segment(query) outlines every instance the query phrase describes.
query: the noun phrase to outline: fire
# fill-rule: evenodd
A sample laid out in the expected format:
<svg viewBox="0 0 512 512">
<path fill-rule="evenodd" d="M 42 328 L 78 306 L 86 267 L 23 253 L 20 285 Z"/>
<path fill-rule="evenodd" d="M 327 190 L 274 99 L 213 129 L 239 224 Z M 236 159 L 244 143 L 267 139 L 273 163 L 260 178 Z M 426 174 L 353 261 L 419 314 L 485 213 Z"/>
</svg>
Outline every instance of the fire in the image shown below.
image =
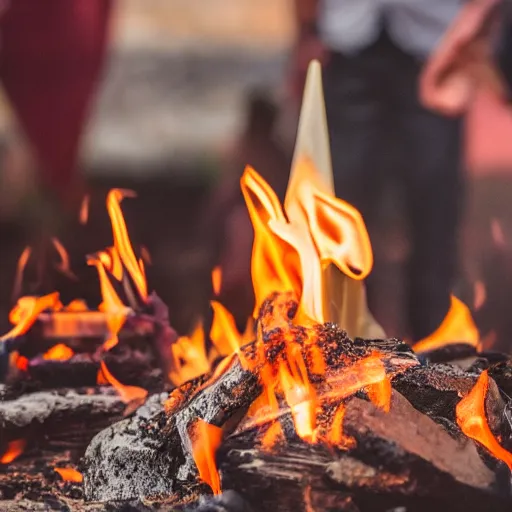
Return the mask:
<svg viewBox="0 0 512 512">
<path fill-rule="evenodd" d="M 8 447 L 4 454 L 0 458 L 0 464 L 8 464 L 12 462 L 20 456 L 25 450 L 26 442 L 24 439 L 17 439 L 19 440 L 14 440 L 8 443 Z"/>
<path fill-rule="evenodd" d="M 459 402 L 456 407 L 456 415 L 457 423 L 465 435 L 473 439 L 481 444 L 491 452 L 493 456 L 503 461 L 509 468 L 512 472 L 512 454 L 499 445 L 497 440 L 492 433 L 487 422 L 485 410 L 485 399 L 488 391 L 489 381 L 487 370 L 485 370 L 480 375 L 475 385 L 468 395 Z"/>
<path fill-rule="evenodd" d="M 80 224 L 84 225 L 87 224 L 89 215 L 90 198 L 90 194 L 86 194 L 83 198 L 81 204 L 79 214 L 79 220 Z"/>
<path fill-rule="evenodd" d="M 32 249 L 30 246 L 26 246 L 22 252 L 18 260 L 17 266 L 13 288 L 12 294 L 13 302 L 18 299 L 21 293 L 24 271 L 32 253 Z"/>
<path fill-rule="evenodd" d="M 169 374 L 169 378 L 175 385 L 179 385 L 187 381 L 197 377 L 210 371 L 210 362 L 206 352 L 204 331 L 202 322 L 200 320 L 196 325 L 191 336 L 182 336 L 172 345 L 172 350 L 174 361 L 173 368 Z"/>
<path fill-rule="evenodd" d="M 100 253 L 99 257 L 89 257 L 87 261 L 89 265 L 94 265 L 97 269 L 100 282 L 101 295 L 103 300 L 98 309 L 105 313 L 110 334 L 103 346 L 104 350 L 108 351 L 114 347 L 118 342 L 118 334 L 123 326 L 130 311 L 124 304 L 115 290 L 106 272 L 105 267 L 101 259 L 105 253 Z"/>
<path fill-rule="evenodd" d="M 223 305 L 216 301 L 211 301 L 210 303 L 214 313 L 210 334 L 210 338 L 220 354 L 225 356 L 236 352 L 241 358 L 240 348 L 242 341 L 242 336 L 238 331 L 236 327 L 234 318 Z"/>
<path fill-rule="evenodd" d="M 120 205 L 121 201 L 126 197 L 135 197 L 135 193 L 131 191 L 118 189 L 112 189 L 107 196 L 107 209 L 111 220 L 114 240 L 114 247 L 133 282 L 142 300 L 147 301 L 148 295 L 144 269 L 136 258 L 129 238 L 127 229 Z"/>
<path fill-rule="evenodd" d="M 193 455 L 201 480 L 208 484 L 211 488 L 214 494 L 217 495 L 221 493 L 220 477 L 215 462 L 215 454 L 222 441 L 222 429 L 206 422 L 200 419 L 198 419 L 191 428 L 192 447 Z"/>
<path fill-rule="evenodd" d="M 141 401 L 145 399 L 148 393 L 145 389 L 135 386 L 124 385 L 117 380 L 110 372 L 103 361 L 99 362 L 101 368 L 98 374 L 98 383 L 106 381 L 113 387 L 115 388 L 124 403 L 129 403 L 136 400 Z"/>
<path fill-rule="evenodd" d="M 212 285 L 213 291 L 215 296 L 218 296 L 220 294 L 222 281 L 222 270 L 220 266 L 216 266 L 212 271 Z"/>
<path fill-rule="evenodd" d="M 79 483 L 83 481 L 83 476 L 80 472 L 73 468 L 68 467 L 62 468 L 54 467 L 54 471 L 58 473 L 64 481 L 74 482 Z"/>
<path fill-rule="evenodd" d="M 354 447 L 356 443 L 355 439 L 343 433 L 343 422 L 345 414 L 346 409 L 345 404 L 342 403 L 337 409 L 332 422 L 330 431 L 327 438 L 328 443 L 341 449 L 350 449 Z"/>
<path fill-rule="evenodd" d="M 48 360 L 56 360 L 65 361 L 70 359 L 74 355 L 74 351 L 69 347 L 64 344 L 60 343 L 52 347 L 43 355 L 43 359 Z"/>
<path fill-rule="evenodd" d="M 436 331 L 426 338 L 416 343 L 413 347 L 415 352 L 420 353 L 436 349 L 448 344 L 464 342 L 472 345 L 477 346 L 479 342 L 479 331 L 475 325 L 469 308 L 459 299 L 452 295 L 450 308 L 445 318 Z"/>
<path fill-rule="evenodd" d="M 56 292 L 40 297 L 26 296 L 19 299 L 16 305 L 11 311 L 9 317 L 11 323 L 15 325 L 8 333 L 0 337 L 0 342 L 20 336 L 26 333 L 32 326 L 42 312 L 48 309 L 57 309 L 61 306 L 58 293 Z"/>
<path fill-rule="evenodd" d="M 53 237 L 51 239 L 53 245 L 59 256 L 61 260 L 58 264 L 55 265 L 55 268 L 65 275 L 72 279 L 76 280 L 77 278 L 71 270 L 70 263 L 70 259 L 68 254 L 65 248 L 57 238 Z"/>
</svg>

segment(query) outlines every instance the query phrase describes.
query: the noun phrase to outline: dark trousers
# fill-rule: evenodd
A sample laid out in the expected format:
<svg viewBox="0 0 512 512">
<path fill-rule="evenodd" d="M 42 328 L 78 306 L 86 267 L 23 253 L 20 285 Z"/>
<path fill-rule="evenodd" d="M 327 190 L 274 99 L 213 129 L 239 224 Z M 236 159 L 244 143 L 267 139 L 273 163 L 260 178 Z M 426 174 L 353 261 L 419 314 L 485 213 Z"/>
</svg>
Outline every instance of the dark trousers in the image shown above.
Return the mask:
<svg viewBox="0 0 512 512">
<path fill-rule="evenodd" d="M 353 204 L 362 214 L 372 235 L 372 224 L 378 214 L 378 205 L 388 180 L 398 179 L 404 193 L 406 215 L 411 247 L 406 278 L 408 311 L 411 334 L 415 340 L 421 339 L 436 329 L 448 311 L 456 266 L 457 231 L 461 196 L 461 149 L 462 119 L 443 117 L 425 109 L 418 102 L 417 83 L 422 63 L 395 46 L 385 35 L 375 43 L 353 57 L 332 52 L 324 72 L 324 86 L 336 190 L 337 195 Z M 371 280 L 368 288 L 370 307 L 372 302 Z M 379 261 L 379 254 L 375 254 L 376 267 Z"/>
</svg>

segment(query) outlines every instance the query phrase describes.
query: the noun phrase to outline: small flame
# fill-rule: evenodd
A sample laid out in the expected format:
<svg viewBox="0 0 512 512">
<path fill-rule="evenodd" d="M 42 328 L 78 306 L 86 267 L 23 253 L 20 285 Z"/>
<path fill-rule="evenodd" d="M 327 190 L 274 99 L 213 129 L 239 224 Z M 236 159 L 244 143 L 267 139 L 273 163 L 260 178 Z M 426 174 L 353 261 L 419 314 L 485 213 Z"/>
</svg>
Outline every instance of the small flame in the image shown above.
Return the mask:
<svg viewBox="0 0 512 512">
<path fill-rule="evenodd" d="M 19 370 L 23 371 L 27 371 L 29 366 L 29 359 L 24 356 L 19 355 L 17 352 L 12 353 L 13 359 L 11 360 L 11 364 L 14 364 Z"/>
<path fill-rule="evenodd" d="M 19 299 L 16 305 L 11 311 L 9 316 L 10 322 L 16 325 L 7 333 L 0 337 L 0 342 L 20 336 L 26 333 L 36 321 L 39 314 L 48 309 L 56 309 L 60 304 L 58 292 L 56 292 L 40 297 L 26 296 Z"/>
<path fill-rule="evenodd" d="M 64 344 L 60 343 L 52 347 L 43 355 L 43 359 L 48 360 L 54 360 L 65 361 L 70 359 L 74 355 L 74 351 L 69 347 Z"/>
<path fill-rule="evenodd" d="M 12 462 L 16 459 L 22 454 L 25 449 L 26 445 L 26 440 L 22 439 L 17 439 L 19 440 L 14 440 L 8 443 L 7 449 L 5 453 L 0 457 L 0 464 L 8 464 Z"/>
<path fill-rule="evenodd" d="M 62 468 L 54 467 L 54 471 L 58 473 L 64 481 L 74 482 L 79 483 L 83 481 L 83 476 L 80 472 L 73 468 L 68 467 Z"/>
<path fill-rule="evenodd" d="M 123 326 L 130 311 L 124 304 L 115 290 L 106 273 L 105 268 L 101 261 L 105 256 L 106 253 L 101 252 L 97 257 L 89 257 L 87 261 L 89 265 L 94 265 L 97 269 L 100 282 L 101 295 L 103 300 L 99 307 L 99 311 L 105 312 L 110 335 L 103 345 L 105 351 L 112 349 L 118 342 L 118 334 Z"/>
<path fill-rule="evenodd" d="M 312 441 L 316 426 L 316 416 L 317 400 L 315 390 L 309 380 L 305 363 L 299 348 L 293 345 L 289 345 L 288 354 L 288 364 L 281 363 L 279 367 L 279 375 L 281 387 L 285 395 L 285 399 L 291 410 L 297 434 L 303 439 L 310 442 Z"/>
<path fill-rule="evenodd" d="M 485 410 L 485 400 L 489 384 L 487 369 L 481 373 L 473 389 L 456 405 L 456 415 L 457 423 L 465 435 L 473 439 L 481 444 L 491 452 L 493 456 L 503 461 L 509 468 L 512 472 L 512 454 L 499 445 L 497 440 L 492 433 L 487 422 Z"/>
<path fill-rule="evenodd" d="M 486 287 L 484 282 L 480 280 L 476 280 L 474 284 L 474 296 L 473 309 L 476 311 L 480 310 L 485 303 L 487 298 L 487 292 Z"/>
<path fill-rule="evenodd" d="M 71 271 L 70 263 L 70 259 L 68 253 L 65 248 L 57 238 L 53 237 L 51 239 L 52 243 L 58 254 L 61 260 L 55 267 L 58 271 L 70 278 L 77 281 L 76 275 Z"/>
<path fill-rule="evenodd" d="M 111 220 L 114 240 L 114 246 L 123 264 L 134 283 L 142 300 L 147 301 L 148 297 L 146 280 L 143 269 L 136 258 L 129 238 L 127 229 L 120 205 L 121 201 L 126 197 L 135 197 L 135 192 L 126 190 L 114 189 L 109 192 L 107 199 L 107 209 Z"/>
<path fill-rule="evenodd" d="M 373 404 L 381 409 L 385 412 L 389 412 L 391 404 L 392 388 L 390 379 L 386 376 L 385 378 L 378 382 L 370 385 L 366 388 L 366 391 L 370 400 Z"/>
<path fill-rule="evenodd" d="M 87 224 L 89 215 L 90 198 L 90 194 L 87 194 L 83 197 L 79 213 L 79 220 L 80 224 L 84 225 Z"/>
<path fill-rule="evenodd" d="M 479 332 L 474 322 L 469 308 L 459 299 L 452 295 L 450 308 L 444 320 L 435 332 L 426 338 L 416 343 L 413 347 L 414 351 L 420 353 L 436 349 L 448 344 L 464 342 L 472 345 L 477 346 L 479 341 Z"/>
<path fill-rule="evenodd" d="M 215 454 L 222 441 L 222 429 L 199 419 L 194 424 L 192 428 L 192 441 L 193 457 L 199 472 L 200 479 L 209 485 L 215 495 L 219 495 L 221 491 L 220 479 L 215 460 Z"/>
<path fill-rule="evenodd" d="M 234 318 L 231 314 L 223 305 L 216 301 L 210 302 L 214 314 L 210 334 L 210 338 L 220 354 L 224 356 L 234 353 L 238 354 L 241 360 L 244 365 L 243 357 L 240 351 L 240 347 L 242 342 L 242 336 L 237 330 Z"/>
<path fill-rule="evenodd" d="M 24 271 L 32 253 L 32 248 L 29 246 L 25 247 L 20 256 L 17 265 L 16 273 L 13 287 L 12 296 L 13 301 L 18 299 L 21 293 Z"/>
<path fill-rule="evenodd" d="M 208 359 L 206 351 L 204 331 L 202 322 L 199 321 L 190 336 L 181 336 L 172 346 L 172 350 L 174 361 L 173 368 L 169 374 L 169 378 L 175 385 L 179 385 L 187 381 L 197 377 L 210 371 L 210 363 Z"/>
<path fill-rule="evenodd" d="M 327 438 L 328 443 L 333 445 L 341 449 L 351 449 L 355 447 L 356 442 L 354 438 L 343 433 L 343 422 L 346 410 L 346 406 L 342 403 L 337 409 L 332 422 L 330 431 Z"/>
<path fill-rule="evenodd" d="M 105 380 L 113 387 L 115 388 L 119 395 L 121 399 L 124 403 L 128 403 L 136 400 L 141 401 L 145 399 L 148 393 L 145 389 L 135 386 L 124 385 L 117 380 L 110 372 L 105 365 L 104 361 L 100 361 L 100 367 L 101 367 L 100 371 Z M 97 380 L 100 380 L 99 376 Z"/>
<path fill-rule="evenodd" d="M 222 270 L 220 266 L 216 266 L 212 271 L 212 285 L 213 291 L 215 296 L 219 296 L 221 291 L 222 277 Z"/>
</svg>

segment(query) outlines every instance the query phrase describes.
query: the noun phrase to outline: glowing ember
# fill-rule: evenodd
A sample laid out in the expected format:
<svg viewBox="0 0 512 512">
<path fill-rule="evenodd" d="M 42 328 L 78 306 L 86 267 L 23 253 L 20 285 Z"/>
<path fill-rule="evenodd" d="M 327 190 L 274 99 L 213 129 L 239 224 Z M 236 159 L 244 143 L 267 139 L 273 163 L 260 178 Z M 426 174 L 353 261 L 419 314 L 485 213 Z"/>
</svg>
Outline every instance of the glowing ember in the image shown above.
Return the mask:
<svg viewBox="0 0 512 512">
<path fill-rule="evenodd" d="M 56 345 L 52 347 L 43 355 L 43 359 L 48 360 L 54 360 L 65 361 L 70 359 L 74 355 L 74 351 L 69 347 L 61 343 Z"/>
<path fill-rule="evenodd" d="M 111 220 L 114 240 L 114 246 L 123 264 L 131 278 L 142 300 L 146 301 L 148 297 L 146 280 L 143 269 L 135 256 L 129 237 L 125 221 L 121 210 L 120 203 L 125 197 L 135 197 L 135 193 L 127 190 L 114 189 L 109 192 L 107 199 L 107 209 Z"/>
<path fill-rule="evenodd" d="M 27 442 L 23 439 L 17 439 L 19 440 L 14 440 L 8 443 L 8 447 L 4 454 L 0 458 L 0 464 L 8 464 L 12 462 L 16 459 L 22 454 L 24 450 Z"/>
<path fill-rule="evenodd" d="M 208 484 L 211 488 L 214 494 L 217 495 L 221 493 L 220 477 L 215 462 L 215 454 L 222 441 L 222 429 L 213 425 L 209 424 L 199 418 L 191 428 L 191 435 L 194 460 L 198 469 L 201 480 Z"/>
<path fill-rule="evenodd" d="M 442 323 L 436 331 L 426 338 L 416 343 L 413 347 L 415 352 L 420 353 L 436 349 L 448 344 L 463 342 L 477 346 L 479 341 L 479 332 L 475 325 L 469 308 L 461 301 L 452 295 L 450 308 Z"/>
<path fill-rule="evenodd" d="M 66 468 L 62 468 L 54 467 L 54 471 L 58 473 L 64 481 L 74 482 L 79 483 L 83 481 L 83 476 L 80 472 L 75 469 L 67 467 Z"/>
<path fill-rule="evenodd" d="M 493 456 L 503 461 L 509 468 L 512 472 L 512 454 L 500 446 L 490 429 L 487 421 L 485 409 L 485 399 L 488 391 L 489 381 L 487 370 L 481 373 L 475 385 L 468 395 L 459 402 L 456 407 L 456 415 L 457 423 L 465 435 L 475 440 L 480 443 L 491 452 Z"/>
<path fill-rule="evenodd" d="M 24 334 L 29 330 L 37 319 L 40 313 L 48 309 L 57 309 L 61 306 L 58 293 L 55 292 L 45 296 L 39 297 L 26 296 L 19 299 L 16 306 L 11 311 L 9 316 L 10 322 L 16 325 L 11 330 L 0 338 L 0 342 L 9 339 L 15 338 Z"/>
<path fill-rule="evenodd" d="M 128 403 L 136 400 L 141 401 L 145 399 L 148 393 L 145 389 L 135 386 L 124 385 L 117 380 L 110 372 L 102 360 L 100 363 L 101 368 L 100 372 L 101 372 L 104 378 L 111 386 L 115 388 L 119 395 L 121 399 L 124 403 Z"/>
<path fill-rule="evenodd" d="M 220 266 L 216 266 L 212 271 L 212 285 L 213 291 L 215 296 L 218 296 L 220 294 L 222 281 L 222 270 Z"/>
</svg>

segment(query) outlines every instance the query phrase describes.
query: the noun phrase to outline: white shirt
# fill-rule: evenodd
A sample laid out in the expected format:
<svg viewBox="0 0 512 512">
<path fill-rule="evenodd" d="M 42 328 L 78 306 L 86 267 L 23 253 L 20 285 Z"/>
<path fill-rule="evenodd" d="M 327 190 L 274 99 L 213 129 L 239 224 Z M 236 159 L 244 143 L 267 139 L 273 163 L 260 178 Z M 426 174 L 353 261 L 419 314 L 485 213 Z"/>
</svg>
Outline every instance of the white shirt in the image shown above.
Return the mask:
<svg viewBox="0 0 512 512">
<path fill-rule="evenodd" d="M 463 0 L 320 0 L 318 21 L 320 36 L 330 49 L 348 54 L 357 52 L 373 43 L 379 36 L 384 25 L 396 45 L 407 52 L 424 58 L 435 48 L 463 5 Z"/>
</svg>

